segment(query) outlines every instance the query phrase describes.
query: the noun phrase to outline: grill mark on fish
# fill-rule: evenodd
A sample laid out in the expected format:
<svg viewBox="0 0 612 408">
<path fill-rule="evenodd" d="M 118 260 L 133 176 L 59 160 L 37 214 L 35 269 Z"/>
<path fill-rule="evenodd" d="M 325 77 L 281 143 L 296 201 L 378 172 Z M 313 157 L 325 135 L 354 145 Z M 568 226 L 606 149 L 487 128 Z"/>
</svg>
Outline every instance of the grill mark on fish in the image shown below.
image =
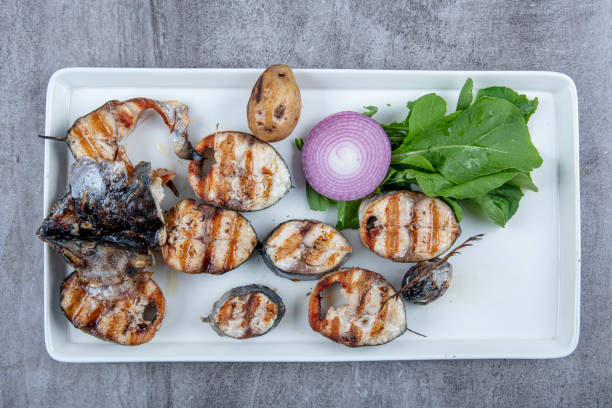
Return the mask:
<svg viewBox="0 0 612 408">
<path fill-rule="evenodd" d="M 386 235 L 384 243 L 385 247 L 385 253 L 387 257 L 392 256 L 397 253 L 397 251 L 399 244 L 399 216 L 400 218 L 399 202 L 400 198 L 397 194 L 389 198 L 386 208 L 385 206 L 385 219 L 387 222 Z M 390 223 L 389 221 L 396 221 Z"/>
<path fill-rule="evenodd" d="M 311 295 L 308 309 L 309 323 L 312 329 L 333 340 L 350 347 L 383 344 L 392 340 L 402 334 L 406 327 L 405 311 L 400 299 L 391 299 L 385 307 L 385 311 L 381 313 L 380 308 L 387 292 L 394 294 L 394 290 L 380 275 L 373 272 L 357 268 L 352 268 L 338 271 L 327 275 L 319 281 Z M 349 304 L 336 307 L 330 307 L 325 316 L 321 316 L 322 291 L 336 283 L 340 284 L 343 292 L 349 300 Z M 371 295 L 378 291 L 382 292 L 380 297 Z M 343 326 L 341 318 L 347 318 Z"/>
<path fill-rule="evenodd" d="M 165 312 L 165 301 L 159 287 L 146 274 L 142 274 L 137 280 L 137 284 L 131 297 L 122 300 L 112 301 L 100 301 L 89 295 L 83 287 L 76 273 L 71 273 L 62 284 L 60 304 L 66 316 L 75 327 L 89 334 L 102 339 L 125 345 L 137 345 L 151 340 L 159 328 Z M 145 320 L 145 310 L 150 305 L 154 305 L 156 312 L 153 321 Z"/>
<path fill-rule="evenodd" d="M 249 223 L 239 213 L 204 204 L 196 204 L 194 200 L 188 199 L 180 202 L 170 209 L 166 218 L 166 229 L 168 233 L 168 240 L 162 249 L 165 262 L 173 268 L 188 273 L 207 273 L 218 274 L 226 272 L 238 266 L 248 258 L 254 249 L 257 242 L 255 234 Z M 187 253 L 186 248 L 192 248 Z"/>
<path fill-rule="evenodd" d="M 252 199 L 256 196 L 255 186 L 255 182 L 253 172 L 253 153 L 250 149 L 246 151 L 245 160 L 245 172 L 241 178 L 243 189 L 248 197 Z"/>
<path fill-rule="evenodd" d="M 235 253 L 238 242 L 241 220 L 234 216 L 232 226 L 233 224 L 233 229 L 231 234 L 227 252 L 225 259 L 224 265 L 224 269 L 229 269 L 233 265 Z"/>
<path fill-rule="evenodd" d="M 284 246 L 279 247 L 274 256 L 274 261 L 277 262 L 289 256 L 294 253 L 301 243 L 303 239 L 303 234 L 300 232 L 296 232 L 290 236 L 285 242 Z"/>
<path fill-rule="evenodd" d="M 432 198 L 418 192 L 406 191 L 400 191 L 374 196 L 364 200 L 359 211 L 361 240 L 366 246 L 379 255 L 395 261 L 404 262 L 416 262 L 433 258 L 448 250 L 460 233 L 460 228 L 451 208 L 439 198 Z M 371 237 L 376 234 L 385 237 L 384 241 L 377 241 Z"/>
<path fill-rule="evenodd" d="M 439 244 L 439 216 L 438 207 L 433 199 L 430 204 L 430 211 L 432 215 L 432 227 L 428 249 L 428 252 L 433 254 L 437 253 Z"/>
<path fill-rule="evenodd" d="M 252 135 L 239 132 L 219 132 L 202 139 L 195 149 L 201 156 L 207 148 L 214 148 L 216 162 L 209 173 L 203 174 L 201 170 L 203 162 L 199 161 L 191 161 L 189 165 L 188 181 L 196 194 L 201 200 L 219 205 L 229 209 L 241 211 L 251 211 L 266 208 L 278 201 L 289 190 L 291 182 L 288 168 L 276 151 L 266 143 L 259 141 Z"/>
<path fill-rule="evenodd" d="M 251 326 L 251 322 L 259 306 L 259 298 L 258 294 L 253 293 L 249 294 L 245 309 L 245 314 L 244 321 L 246 321 L 246 331 L 242 338 L 249 338 L 254 336 Z"/>
</svg>

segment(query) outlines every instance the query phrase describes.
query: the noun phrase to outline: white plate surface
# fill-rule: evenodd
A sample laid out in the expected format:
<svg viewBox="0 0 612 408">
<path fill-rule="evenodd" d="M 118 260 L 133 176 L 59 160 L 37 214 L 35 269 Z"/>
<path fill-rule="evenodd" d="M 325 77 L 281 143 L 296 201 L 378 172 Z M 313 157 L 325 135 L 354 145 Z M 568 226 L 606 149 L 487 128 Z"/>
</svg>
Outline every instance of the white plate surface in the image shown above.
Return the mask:
<svg viewBox="0 0 612 408">
<path fill-rule="evenodd" d="M 449 72 L 342 70 L 294 70 L 302 92 L 303 110 L 298 126 L 289 138 L 274 145 L 289 165 L 295 188 L 277 204 L 260 212 L 244 213 L 261 239 L 279 223 L 292 218 L 313 218 L 335 224 L 335 210 L 315 212 L 308 209 L 298 154 L 292 139 L 307 136 L 308 130 L 327 115 L 343 110 L 362 111 L 363 105 L 378 105 L 382 111 L 375 118 L 383 122 L 404 118 L 406 102 L 433 91 L 445 98 L 451 109 L 455 106 L 460 87 L 469 75 L 477 88 L 504 84 L 541 101 L 529 124 L 533 141 L 544 159 L 544 165 L 532 174 L 540 192 L 526 192 L 518 212 L 503 230 L 465 207 L 461 239 L 483 232 L 486 238 L 453 259 L 455 270 L 452 285 L 441 299 L 427 306 L 406 305 L 409 327 L 428 336 L 424 338 L 408 333 L 384 346 L 351 349 L 332 342 L 311 330 L 307 321 L 307 296 L 316 282 L 293 282 L 274 275 L 257 254 L 233 271 L 220 276 L 184 274 L 170 270 L 159 256 L 153 277 L 166 296 L 166 317 L 152 342 L 138 347 L 125 347 L 98 340 L 73 328 L 59 308 L 59 286 L 69 271 L 62 258 L 45 246 L 44 261 L 44 313 L 45 341 L 49 354 L 57 360 L 75 362 L 143 361 L 325 361 L 484 358 L 548 358 L 566 356 L 576 348 L 579 332 L 580 251 L 577 100 L 575 85 L 566 75 L 547 72 Z M 71 68 L 58 71 L 50 79 L 47 95 L 45 134 L 62 137 L 75 119 L 111 99 L 121 100 L 141 96 L 162 100 L 177 99 L 190 106 L 190 138 L 194 143 L 214 131 L 218 122 L 220 130 L 248 131 L 245 108 L 253 85 L 262 69 L 113 69 Z M 214 301 L 229 288 L 255 282 L 277 289 L 288 309 L 279 327 L 262 337 L 241 341 L 217 336 L 207 325 L 200 323 L 200 316 L 208 314 Z M 181 199 L 194 196 L 186 180 L 186 163 L 174 157 L 165 125 L 154 115 L 142 123 L 128 139 L 127 152 L 133 162 L 145 160 L 177 172 Z M 65 144 L 47 140 L 45 149 L 44 214 L 64 191 L 68 167 L 73 160 Z M 361 266 L 381 273 L 397 288 L 408 266 L 376 257 L 362 246 L 356 231 L 344 231 L 355 251 L 347 266 Z M 168 192 L 163 206 L 167 208 L 179 200 Z"/>
</svg>

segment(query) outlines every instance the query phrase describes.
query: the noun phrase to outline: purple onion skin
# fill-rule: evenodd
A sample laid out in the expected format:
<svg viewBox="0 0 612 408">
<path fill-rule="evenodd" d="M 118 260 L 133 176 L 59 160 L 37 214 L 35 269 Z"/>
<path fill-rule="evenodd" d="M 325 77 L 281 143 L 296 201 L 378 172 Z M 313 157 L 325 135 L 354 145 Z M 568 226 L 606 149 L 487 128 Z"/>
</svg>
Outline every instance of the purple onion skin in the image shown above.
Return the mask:
<svg viewBox="0 0 612 408">
<path fill-rule="evenodd" d="M 304 144 L 302 151 L 302 165 L 305 177 L 312 188 L 323 196 L 340 201 L 350 201 L 362 198 L 373 192 L 385 178 L 390 164 L 391 156 L 391 148 L 389 140 L 385 132 L 377 122 L 369 117 L 355 112 L 344 111 L 329 116 L 317 124 L 310 132 Z"/>
</svg>

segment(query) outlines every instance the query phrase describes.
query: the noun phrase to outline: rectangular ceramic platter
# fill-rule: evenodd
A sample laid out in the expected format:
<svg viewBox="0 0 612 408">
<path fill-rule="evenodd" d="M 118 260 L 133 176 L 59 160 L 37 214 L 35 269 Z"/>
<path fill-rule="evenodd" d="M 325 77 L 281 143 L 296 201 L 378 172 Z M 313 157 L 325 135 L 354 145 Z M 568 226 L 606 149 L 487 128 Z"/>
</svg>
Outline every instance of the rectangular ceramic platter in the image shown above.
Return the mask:
<svg viewBox="0 0 612 408">
<path fill-rule="evenodd" d="M 168 269 L 159 255 L 153 278 L 161 287 L 166 299 L 166 314 L 159 332 L 150 343 L 134 348 L 103 342 L 72 327 L 59 308 L 59 287 L 69 271 L 61 256 L 44 247 L 44 312 L 45 340 L 49 354 L 57 360 L 75 362 L 144 361 L 343 361 L 476 358 L 548 358 L 564 356 L 576 349 L 579 333 L 579 294 L 580 258 L 577 97 L 573 80 L 562 74 L 543 72 L 432 72 L 352 70 L 294 70 L 302 93 L 303 109 L 298 126 L 290 137 L 274 145 L 290 167 L 295 188 L 274 206 L 258 212 L 244 213 L 261 239 L 278 224 L 289 219 L 309 218 L 335 224 L 335 208 L 324 212 L 310 211 L 305 196 L 305 185 L 294 137 L 306 138 L 310 129 L 324 117 L 342 110 L 362 111 L 364 105 L 378 105 L 381 109 L 375 118 L 384 123 L 406 117 L 406 102 L 433 91 L 447 100 L 450 112 L 455 108 L 459 90 L 468 76 L 474 79 L 475 88 L 504 84 L 539 100 L 539 108 L 529 121 L 531 135 L 545 162 L 532 176 L 541 191 L 525 193 L 518 212 L 503 229 L 465 207 L 461 240 L 478 233 L 486 233 L 486 238 L 453 259 L 455 274 L 450 288 L 443 297 L 427 306 L 406 305 L 408 327 L 428 336 L 420 337 L 408 332 L 384 346 L 351 349 L 335 343 L 310 330 L 307 320 L 307 298 L 316 281 L 293 282 L 276 276 L 256 254 L 238 268 L 221 276 L 185 274 Z M 163 100 L 177 99 L 189 105 L 191 141 L 195 142 L 218 129 L 249 132 L 246 117 L 246 103 L 261 69 L 101 69 L 79 68 L 57 71 L 48 84 L 45 134 L 62 137 L 75 120 L 109 100 L 145 97 Z M 280 325 L 265 336 L 241 341 L 217 336 L 209 326 L 200 322 L 200 316 L 207 315 L 214 301 L 230 288 L 255 282 L 276 289 L 288 309 Z M 181 199 L 194 196 L 186 180 L 186 163 L 174 157 L 165 126 L 159 117 L 151 115 L 128 139 L 126 151 L 134 164 L 143 159 L 176 172 Z M 45 142 L 44 214 L 64 191 L 72 157 L 64 143 Z M 387 261 L 368 251 L 360 242 L 357 231 L 343 230 L 355 251 L 347 266 L 359 266 L 381 273 L 396 289 L 409 265 Z M 167 191 L 164 206 L 165 210 L 179 200 Z"/>
</svg>

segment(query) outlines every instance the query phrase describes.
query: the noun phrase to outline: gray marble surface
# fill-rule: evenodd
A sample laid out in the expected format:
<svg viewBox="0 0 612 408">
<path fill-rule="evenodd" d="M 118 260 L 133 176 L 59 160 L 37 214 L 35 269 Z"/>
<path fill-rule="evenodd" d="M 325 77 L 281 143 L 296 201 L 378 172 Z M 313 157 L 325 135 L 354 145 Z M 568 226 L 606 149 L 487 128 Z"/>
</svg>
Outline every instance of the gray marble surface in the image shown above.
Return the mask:
<svg viewBox="0 0 612 408">
<path fill-rule="evenodd" d="M 553 0 L 547 1 L 434 1 L 396 2 L 370 1 L 348 2 L 275 1 L 266 5 L 256 1 L 193 2 L 153 0 L 149 2 L 129 1 L 76 2 L 66 1 L 0 1 L 0 138 L 1 208 L 7 213 L 0 224 L 0 345 L 0 405 L 5 406 L 314 406 L 564 406 L 603 407 L 612 405 L 611 294 L 612 191 L 609 187 L 612 144 L 612 1 Z M 46 353 L 43 340 L 42 245 L 33 234 L 42 217 L 43 143 L 34 136 L 44 129 L 45 92 L 48 79 L 55 70 L 68 66 L 166 67 L 261 67 L 281 61 L 294 67 L 331 68 L 525 70 L 551 70 L 566 73 L 575 80 L 579 93 L 581 147 L 582 275 L 581 337 L 577 350 L 567 358 L 551 360 L 421 361 L 374 363 L 290 364 L 186 364 L 182 363 L 73 365 L 54 362 Z"/>
</svg>

